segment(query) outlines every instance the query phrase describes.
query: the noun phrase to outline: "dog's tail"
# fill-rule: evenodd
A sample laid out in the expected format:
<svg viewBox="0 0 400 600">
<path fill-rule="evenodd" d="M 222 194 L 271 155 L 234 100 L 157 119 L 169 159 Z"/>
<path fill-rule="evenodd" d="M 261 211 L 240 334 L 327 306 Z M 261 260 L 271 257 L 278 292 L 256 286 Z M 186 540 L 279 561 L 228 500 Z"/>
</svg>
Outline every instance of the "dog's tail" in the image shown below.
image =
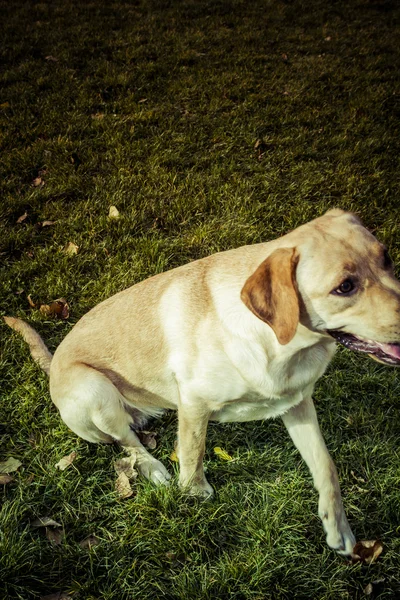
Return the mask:
<svg viewBox="0 0 400 600">
<path fill-rule="evenodd" d="M 3 317 L 3 318 L 7 325 L 22 335 L 23 339 L 28 343 L 32 357 L 39 365 L 43 369 L 48 376 L 50 372 L 50 366 L 53 356 L 49 351 L 39 334 L 29 325 L 21 319 L 12 317 Z"/>
</svg>

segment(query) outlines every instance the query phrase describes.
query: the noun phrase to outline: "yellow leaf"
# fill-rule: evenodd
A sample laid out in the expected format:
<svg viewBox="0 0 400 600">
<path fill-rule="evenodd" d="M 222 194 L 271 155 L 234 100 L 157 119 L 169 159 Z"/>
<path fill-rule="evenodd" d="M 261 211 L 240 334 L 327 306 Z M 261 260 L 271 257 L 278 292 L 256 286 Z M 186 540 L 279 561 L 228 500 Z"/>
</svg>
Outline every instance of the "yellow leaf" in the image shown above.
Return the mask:
<svg viewBox="0 0 400 600">
<path fill-rule="evenodd" d="M 118 219 L 120 218 L 120 214 L 116 206 L 112 205 L 109 209 L 109 215 L 108 215 L 110 219 Z"/>
<path fill-rule="evenodd" d="M 214 453 L 222 460 L 229 461 L 233 460 L 233 457 L 232 457 L 223 449 L 219 447 L 215 447 L 214 449 Z"/>
<path fill-rule="evenodd" d="M 71 242 L 70 242 L 64 247 L 64 251 L 67 255 L 71 256 L 77 254 L 79 250 L 79 248 L 75 243 Z"/>
<path fill-rule="evenodd" d="M 177 454 L 175 450 L 174 449 L 170 455 L 170 460 L 174 462 L 179 462 L 179 460 Z"/>
</svg>

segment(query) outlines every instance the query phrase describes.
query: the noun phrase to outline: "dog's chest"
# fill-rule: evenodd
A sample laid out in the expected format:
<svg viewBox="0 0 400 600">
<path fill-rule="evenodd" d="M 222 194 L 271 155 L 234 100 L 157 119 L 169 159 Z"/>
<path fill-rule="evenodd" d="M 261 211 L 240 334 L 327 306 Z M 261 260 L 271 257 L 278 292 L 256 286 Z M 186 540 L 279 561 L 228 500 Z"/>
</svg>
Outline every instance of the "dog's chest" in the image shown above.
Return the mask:
<svg viewBox="0 0 400 600">
<path fill-rule="evenodd" d="M 232 421 L 246 421 L 273 418 L 282 414 L 311 394 L 316 381 L 323 373 L 328 365 L 334 351 L 331 346 L 317 345 L 293 354 L 290 358 L 272 361 L 270 364 L 266 365 L 259 361 L 247 358 L 247 366 L 243 357 L 240 371 L 245 382 L 240 394 L 233 399 L 225 400 L 221 408 L 213 413 L 212 419 L 223 422 Z"/>
</svg>

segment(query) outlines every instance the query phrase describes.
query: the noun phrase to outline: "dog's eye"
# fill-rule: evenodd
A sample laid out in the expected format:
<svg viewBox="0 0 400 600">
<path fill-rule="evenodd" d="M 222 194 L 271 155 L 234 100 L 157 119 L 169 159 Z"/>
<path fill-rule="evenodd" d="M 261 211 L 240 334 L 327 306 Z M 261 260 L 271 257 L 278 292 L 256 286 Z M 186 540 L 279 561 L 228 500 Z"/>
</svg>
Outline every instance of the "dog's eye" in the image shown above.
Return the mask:
<svg viewBox="0 0 400 600">
<path fill-rule="evenodd" d="M 332 293 L 336 295 L 350 295 L 356 288 L 355 282 L 354 281 L 350 279 L 346 279 L 341 283 L 339 287 L 333 290 Z"/>
<path fill-rule="evenodd" d="M 391 259 L 388 251 L 385 247 L 383 255 L 383 265 L 384 269 L 388 269 L 392 267 L 393 265 L 392 259 Z"/>
</svg>

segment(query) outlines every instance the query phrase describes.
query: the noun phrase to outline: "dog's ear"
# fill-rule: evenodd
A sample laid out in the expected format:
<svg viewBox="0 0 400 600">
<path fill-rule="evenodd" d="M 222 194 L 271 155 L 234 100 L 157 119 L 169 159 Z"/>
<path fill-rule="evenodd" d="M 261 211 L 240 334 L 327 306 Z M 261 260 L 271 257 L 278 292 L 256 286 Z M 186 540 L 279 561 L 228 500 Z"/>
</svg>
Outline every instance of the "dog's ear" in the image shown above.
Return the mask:
<svg viewBox="0 0 400 600">
<path fill-rule="evenodd" d="M 282 248 L 276 250 L 265 260 L 259 266 L 256 270 L 247 280 L 241 292 L 241 298 L 245 305 L 259 318 L 269 324 L 275 333 L 280 344 L 284 345 L 290 342 L 294 336 L 298 325 L 300 312 L 295 273 L 298 260 L 298 256 L 295 248 Z"/>
</svg>

